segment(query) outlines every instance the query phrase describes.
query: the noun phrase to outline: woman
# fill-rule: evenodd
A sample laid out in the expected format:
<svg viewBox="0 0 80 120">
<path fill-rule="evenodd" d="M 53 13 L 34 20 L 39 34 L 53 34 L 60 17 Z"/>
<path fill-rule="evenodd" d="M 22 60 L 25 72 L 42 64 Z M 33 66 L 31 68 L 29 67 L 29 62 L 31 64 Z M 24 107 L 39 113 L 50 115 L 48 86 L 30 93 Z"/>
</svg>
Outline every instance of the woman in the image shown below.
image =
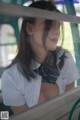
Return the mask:
<svg viewBox="0 0 80 120">
<path fill-rule="evenodd" d="M 50 99 L 58 95 L 63 93 L 68 90 L 73 88 L 74 86 L 74 80 L 78 79 L 79 77 L 77 69 L 75 64 L 71 55 L 68 51 L 61 48 L 62 47 L 57 47 L 57 44 L 60 33 L 59 28 L 60 30 L 60 22 L 58 21 L 53 20 L 53 21 L 43 19 L 33 18 L 24 18 L 21 29 L 20 38 L 18 47 L 18 51 L 17 55 L 10 66 L 8 68 L 3 74 L 2 77 L 2 93 L 5 106 L 6 105 L 10 105 L 14 113 L 17 113 L 22 111 L 27 110 L 31 107 L 38 104 Z M 30 7 L 38 8 L 53 11 L 59 12 L 55 6 L 50 2 L 42 1 L 38 1 L 31 4 Z"/>
</svg>

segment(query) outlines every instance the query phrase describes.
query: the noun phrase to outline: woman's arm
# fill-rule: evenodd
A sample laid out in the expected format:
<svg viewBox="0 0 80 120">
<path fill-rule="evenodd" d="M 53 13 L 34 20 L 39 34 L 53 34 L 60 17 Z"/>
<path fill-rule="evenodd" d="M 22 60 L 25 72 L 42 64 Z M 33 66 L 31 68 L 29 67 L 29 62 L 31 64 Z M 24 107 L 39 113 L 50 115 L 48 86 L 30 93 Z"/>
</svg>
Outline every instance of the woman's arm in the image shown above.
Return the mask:
<svg viewBox="0 0 80 120">
<path fill-rule="evenodd" d="M 29 109 L 26 105 L 21 105 L 23 106 L 11 106 L 11 108 L 13 112 L 13 114 L 19 113 L 25 111 Z"/>
<path fill-rule="evenodd" d="M 72 83 L 66 86 L 66 90 L 65 91 L 71 90 L 71 89 L 75 87 L 75 82 L 73 81 Z"/>
</svg>

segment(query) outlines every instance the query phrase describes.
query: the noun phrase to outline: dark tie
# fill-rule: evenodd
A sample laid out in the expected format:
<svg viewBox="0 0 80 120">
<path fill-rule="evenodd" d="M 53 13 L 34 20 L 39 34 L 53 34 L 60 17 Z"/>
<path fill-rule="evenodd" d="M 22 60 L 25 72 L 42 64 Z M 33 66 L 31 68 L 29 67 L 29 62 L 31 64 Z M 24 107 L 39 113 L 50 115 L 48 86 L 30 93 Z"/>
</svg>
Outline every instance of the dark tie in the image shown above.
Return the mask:
<svg viewBox="0 0 80 120">
<path fill-rule="evenodd" d="M 37 72 L 36 73 L 42 76 L 42 82 L 46 82 L 54 84 L 56 84 L 56 81 L 60 74 L 59 70 L 55 67 L 51 66 L 50 66 L 49 62 L 46 62 L 46 61 L 42 64 L 41 65 L 41 66 L 33 71 Z"/>
</svg>

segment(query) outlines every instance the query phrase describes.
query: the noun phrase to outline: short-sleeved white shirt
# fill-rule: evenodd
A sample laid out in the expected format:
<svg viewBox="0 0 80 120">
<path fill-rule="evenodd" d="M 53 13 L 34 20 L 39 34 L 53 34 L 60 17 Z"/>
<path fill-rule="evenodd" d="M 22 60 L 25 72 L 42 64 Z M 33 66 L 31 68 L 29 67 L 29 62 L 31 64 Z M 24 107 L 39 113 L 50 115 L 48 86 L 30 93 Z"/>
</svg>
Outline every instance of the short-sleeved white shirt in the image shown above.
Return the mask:
<svg viewBox="0 0 80 120">
<path fill-rule="evenodd" d="M 40 93 L 41 84 L 42 80 L 42 76 L 39 76 L 41 75 L 35 73 L 36 77 L 37 78 L 31 78 L 31 82 L 30 82 L 20 73 L 18 69 L 17 64 L 15 64 L 12 66 L 3 73 L 1 81 L 2 85 L 2 90 L 3 100 L 5 105 L 14 106 L 20 106 L 25 104 L 29 107 L 31 107 L 37 104 L 38 102 L 39 97 Z M 73 60 L 72 56 L 71 55 L 67 50 L 66 52 L 64 49 L 60 49 L 57 53 L 57 60 L 56 64 L 58 64 L 60 61 L 60 57 L 63 55 L 64 51 L 65 51 L 65 53 L 66 59 L 65 57 L 63 68 L 60 70 L 60 74 L 57 80 L 57 82 L 56 82 L 59 88 L 59 94 L 61 94 L 65 92 L 66 85 L 70 84 L 71 83 L 75 80 L 79 79 L 79 75 L 76 65 Z M 32 59 L 31 68 L 33 70 L 37 68 L 40 67 L 40 64 L 33 60 Z"/>
</svg>

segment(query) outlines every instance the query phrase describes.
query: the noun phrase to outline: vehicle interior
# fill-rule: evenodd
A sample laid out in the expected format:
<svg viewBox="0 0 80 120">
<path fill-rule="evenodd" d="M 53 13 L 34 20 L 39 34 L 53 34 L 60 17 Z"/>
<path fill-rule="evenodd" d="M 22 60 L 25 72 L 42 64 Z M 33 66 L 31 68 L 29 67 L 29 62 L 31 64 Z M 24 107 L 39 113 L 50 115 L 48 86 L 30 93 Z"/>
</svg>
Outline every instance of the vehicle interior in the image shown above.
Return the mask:
<svg viewBox="0 0 80 120">
<path fill-rule="evenodd" d="M 31 9 L 29 8 L 25 10 L 25 7 L 26 7 L 32 3 L 33 2 L 38 1 L 36 0 L 0 0 L 0 111 L 9 111 L 10 115 L 10 117 L 13 113 L 10 107 L 11 106 L 5 106 L 3 102 L 1 86 L 1 78 L 2 74 L 5 70 L 7 66 L 11 63 L 11 60 L 15 57 L 16 53 L 17 45 L 19 38 L 20 27 L 22 22 L 22 18 L 26 16 L 39 17 L 50 19 L 53 19 L 54 16 L 54 14 L 52 18 L 52 12 L 51 14 L 50 12 L 51 16 L 47 15 L 46 11 L 44 11 L 43 15 L 41 12 L 40 14 L 40 9 L 38 12 L 38 9 L 35 10 L 34 8 Z M 61 31 L 61 36 L 62 38 L 60 42 L 59 43 L 63 48 L 68 49 L 71 53 L 74 59 L 78 69 L 78 70 L 80 74 L 80 1 L 78 0 L 66 0 L 68 2 L 65 2 L 65 0 L 50 0 L 53 2 L 55 2 L 55 4 L 57 7 L 62 13 L 61 15 L 56 17 L 56 15 L 55 14 L 55 19 L 63 21 L 63 25 Z M 80 80 L 78 80 L 75 82 L 75 86 L 78 87 L 80 84 Z M 65 17 L 63 17 L 64 13 L 65 15 Z M 23 12 L 24 10 L 27 12 Z M 15 119 L 17 120 L 17 118 Z M 45 120 L 44 118 L 43 120 Z M 61 16 L 62 15 L 62 18 Z"/>
</svg>

